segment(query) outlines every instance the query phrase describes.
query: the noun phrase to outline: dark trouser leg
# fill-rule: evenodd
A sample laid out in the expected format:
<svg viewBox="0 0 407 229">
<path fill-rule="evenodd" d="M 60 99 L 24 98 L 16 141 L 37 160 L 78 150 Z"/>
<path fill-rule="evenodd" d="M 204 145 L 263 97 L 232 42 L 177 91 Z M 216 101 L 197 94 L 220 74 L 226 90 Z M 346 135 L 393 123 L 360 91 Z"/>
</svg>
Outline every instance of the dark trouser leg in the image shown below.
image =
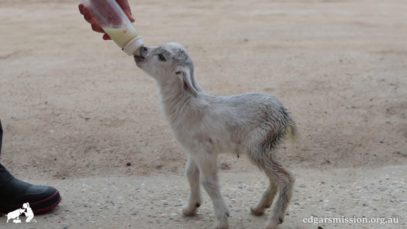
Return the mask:
<svg viewBox="0 0 407 229">
<path fill-rule="evenodd" d="M 0 187 L 5 183 L 9 181 L 13 178 L 11 175 L 5 168 L 1 163 L 0 165 Z M 0 156 L 1 154 L 2 145 L 3 131 L 1 123 L 1 119 L 0 121 Z"/>
<path fill-rule="evenodd" d="M 0 119 L 0 157 L 1 155 L 2 145 L 3 131 L 1 121 Z"/>
<path fill-rule="evenodd" d="M 13 178 L 12 176 L 0 162 L 0 187 L 4 184 L 8 182 Z M 3 135 L 3 131 L 1 121 L 0 119 L 0 155 L 1 157 L 2 141 Z"/>
</svg>

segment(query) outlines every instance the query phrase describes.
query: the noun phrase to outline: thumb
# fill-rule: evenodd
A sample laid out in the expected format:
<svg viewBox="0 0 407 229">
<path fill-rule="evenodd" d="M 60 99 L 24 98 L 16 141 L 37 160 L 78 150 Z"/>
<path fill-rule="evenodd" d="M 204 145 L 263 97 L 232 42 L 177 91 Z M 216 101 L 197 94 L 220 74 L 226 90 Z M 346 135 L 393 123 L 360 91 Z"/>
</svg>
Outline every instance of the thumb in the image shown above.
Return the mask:
<svg viewBox="0 0 407 229">
<path fill-rule="evenodd" d="M 123 10 L 131 22 L 134 22 L 135 20 L 133 16 L 132 15 L 130 6 L 127 0 L 116 0 L 119 5 Z"/>
</svg>

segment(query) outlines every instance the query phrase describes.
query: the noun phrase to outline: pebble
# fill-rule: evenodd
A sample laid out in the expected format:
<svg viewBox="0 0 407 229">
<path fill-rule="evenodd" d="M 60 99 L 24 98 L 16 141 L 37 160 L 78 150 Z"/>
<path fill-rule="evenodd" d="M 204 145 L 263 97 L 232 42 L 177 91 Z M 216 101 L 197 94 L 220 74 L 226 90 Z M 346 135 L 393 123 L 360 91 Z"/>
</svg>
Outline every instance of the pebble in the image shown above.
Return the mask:
<svg viewBox="0 0 407 229">
<path fill-rule="evenodd" d="M 222 162 L 220 166 L 221 170 L 230 170 L 231 168 L 231 167 L 228 163 L 224 162 Z"/>
</svg>

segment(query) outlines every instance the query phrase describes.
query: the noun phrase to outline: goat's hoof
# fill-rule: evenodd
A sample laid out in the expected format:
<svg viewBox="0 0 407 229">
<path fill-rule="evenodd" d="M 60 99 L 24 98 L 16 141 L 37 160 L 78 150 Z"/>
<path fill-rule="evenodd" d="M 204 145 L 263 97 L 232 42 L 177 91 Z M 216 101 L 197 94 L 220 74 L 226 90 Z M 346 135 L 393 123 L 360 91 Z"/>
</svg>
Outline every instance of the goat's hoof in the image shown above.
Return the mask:
<svg viewBox="0 0 407 229">
<path fill-rule="evenodd" d="M 182 210 L 183 215 L 187 217 L 191 217 L 196 215 L 197 214 L 197 210 L 201 205 L 201 203 L 199 202 L 194 203 L 196 204 L 189 204 L 185 207 Z"/>
<path fill-rule="evenodd" d="M 278 229 L 278 224 L 272 223 L 268 223 L 265 228 L 266 229 Z"/>
<path fill-rule="evenodd" d="M 197 208 L 187 208 L 189 207 L 185 208 L 182 210 L 183 215 L 187 217 L 191 217 L 196 216 L 197 212 Z"/>
<path fill-rule="evenodd" d="M 282 224 L 283 223 L 283 219 L 282 217 L 274 218 L 275 217 L 271 218 L 266 226 L 266 229 L 277 229 L 279 224 Z"/>
<path fill-rule="evenodd" d="M 269 225 L 266 225 L 265 229 L 278 229 L 278 225 L 273 225 L 267 224 Z"/>
<path fill-rule="evenodd" d="M 215 229 L 229 229 L 228 223 L 226 222 L 220 222 L 222 223 L 218 223 L 215 227 Z"/>
<path fill-rule="evenodd" d="M 251 212 L 252 215 L 255 216 L 260 216 L 264 215 L 264 209 L 252 208 L 250 208 Z"/>
</svg>

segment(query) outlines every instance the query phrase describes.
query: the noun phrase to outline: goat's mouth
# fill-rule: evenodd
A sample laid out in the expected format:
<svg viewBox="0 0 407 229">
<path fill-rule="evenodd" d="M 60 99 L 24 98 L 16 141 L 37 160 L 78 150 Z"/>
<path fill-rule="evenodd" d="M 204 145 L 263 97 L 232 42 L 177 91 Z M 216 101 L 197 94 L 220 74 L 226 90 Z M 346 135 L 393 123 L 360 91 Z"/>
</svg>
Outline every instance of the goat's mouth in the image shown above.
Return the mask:
<svg viewBox="0 0 407 229">
<path fill-rule="evenodd" d="M 138 63 L 143 62 L 145 59 L 142 55 L 134 55 L 134 58 L 137 64 Z"/>
</svg>

